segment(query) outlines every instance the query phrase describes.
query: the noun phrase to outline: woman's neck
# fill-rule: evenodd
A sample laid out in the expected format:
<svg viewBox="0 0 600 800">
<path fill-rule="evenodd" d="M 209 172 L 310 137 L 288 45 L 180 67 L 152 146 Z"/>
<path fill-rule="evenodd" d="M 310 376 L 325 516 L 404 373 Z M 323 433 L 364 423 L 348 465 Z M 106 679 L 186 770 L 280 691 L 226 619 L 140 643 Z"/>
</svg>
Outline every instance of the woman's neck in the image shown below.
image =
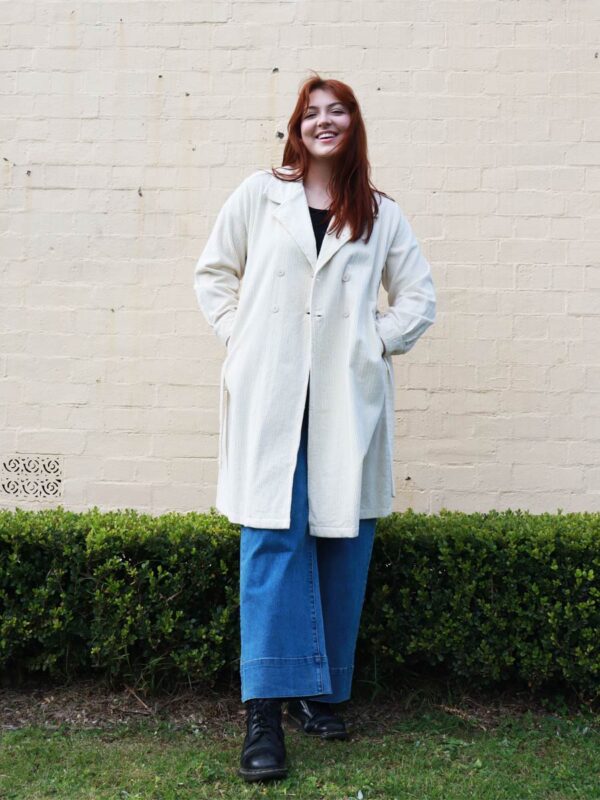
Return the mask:
<svg viewBox="0 0 600 800">
<path fill-rule="evenodd" d="M 330 165 L 323 161 L 312 160 L 309 166 L 307 174 L 304 180 L 304 188 L 307 199 L 308 205 L 313 208 L 327 208 L 331 205 L 332 199 L 327 190 L 327 188 L 331 175 L 331 170 Z"/>
</svg>

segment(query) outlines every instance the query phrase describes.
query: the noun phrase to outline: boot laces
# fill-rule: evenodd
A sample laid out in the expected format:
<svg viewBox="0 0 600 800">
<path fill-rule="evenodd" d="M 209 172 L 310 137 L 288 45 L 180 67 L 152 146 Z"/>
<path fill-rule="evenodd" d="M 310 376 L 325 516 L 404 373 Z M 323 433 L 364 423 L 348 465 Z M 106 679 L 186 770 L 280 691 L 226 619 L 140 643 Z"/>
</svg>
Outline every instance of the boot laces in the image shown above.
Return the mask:
<svg viewBox="0 0 600 800">
<path fill-rule="evenodd" d="M 250 710 L 251 721 L 253 725 L 259 733 L 269 733 L 273 728 L 273 723 L 269 721 L 267 710 L 271 705 L 272 701 L 261 699 L 253 703 Z"/>
</svg>

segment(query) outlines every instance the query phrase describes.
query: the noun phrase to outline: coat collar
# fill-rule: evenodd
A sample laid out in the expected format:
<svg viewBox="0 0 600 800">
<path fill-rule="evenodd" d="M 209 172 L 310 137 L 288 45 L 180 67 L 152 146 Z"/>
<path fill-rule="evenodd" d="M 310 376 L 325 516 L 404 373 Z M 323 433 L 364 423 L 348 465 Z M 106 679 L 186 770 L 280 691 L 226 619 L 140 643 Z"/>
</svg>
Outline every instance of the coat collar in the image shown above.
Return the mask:
<svg viewBox="0 0 600 800">
<path fill-rule="evenodd" d="M 271 175 L 271 180 L 268 187 L 267 196 L 274 204 L 272 214 L 286 229 L 296 242 L 306 257 L 314 273 L 320 270 L 351 237 L 351 228 L 347 222 L 338 237 L 330 232 L 333 220 L 329 224 L 318 255 L 310 214 L 302 180 L 285 182 Z M 278 171 L 293 172 L 289 167 L 281 167 Z"/>
</svg>

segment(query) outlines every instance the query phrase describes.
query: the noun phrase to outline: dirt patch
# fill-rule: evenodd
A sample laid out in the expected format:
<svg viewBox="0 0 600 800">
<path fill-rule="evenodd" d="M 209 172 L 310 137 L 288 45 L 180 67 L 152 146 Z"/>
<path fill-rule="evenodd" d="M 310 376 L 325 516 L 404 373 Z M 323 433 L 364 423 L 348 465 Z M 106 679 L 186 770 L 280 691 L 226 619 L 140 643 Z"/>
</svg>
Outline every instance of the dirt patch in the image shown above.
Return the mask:
<svg viewBox="0 0 600 800">
<path fill-rule="evenodd" d="M 86 680 L 68 686 L 30 685 L 25 688 L 0 688 L 0 730 L 12 730 L 31 725 L 53 728 L 64 726 L 82 729 L 108 728 L 141 720 L 166 721 L 177 727 L 187 728 L 215 736 L 230 736 L 232 729 L 242 728 L 247 710 L 238 693 L 229 693 L 189 689 L 158 697 L 143 697 L 130 686 L 118 691 L 109 691 L 95 680 Z M 476 696 L 466 692 L 449 700 L 437 698 L 425 689 L 416 691 L 413 685 L 410 692 L 380 693 L 373 698 L 354 698 L 338 705 L 340 714 L 364 736 L 377 736 L 388 732 L 404 719 L 424 711 L 426 707 L 456 716 L 465 723 L 484 731 L 492 729 L 508 716 L 518 716 L 524 713 L 546 716 L 551 712 L 536 700 L 525 694 L 507 693 Z"/>
</svg>

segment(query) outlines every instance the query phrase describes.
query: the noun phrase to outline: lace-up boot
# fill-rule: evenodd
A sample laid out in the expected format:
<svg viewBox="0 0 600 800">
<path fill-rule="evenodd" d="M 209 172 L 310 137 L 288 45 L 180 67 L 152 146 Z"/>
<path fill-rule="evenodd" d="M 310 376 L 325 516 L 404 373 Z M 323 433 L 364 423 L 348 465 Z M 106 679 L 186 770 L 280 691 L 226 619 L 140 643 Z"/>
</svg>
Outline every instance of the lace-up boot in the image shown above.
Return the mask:
<svg viewBox="0 0 600 800">
<path fill-rule="evenodd" d="M 287 705 L 287 714 L 293 725 L 302 730 L 307 734 L 325 739 L 348 739 L 348 732 L 344 720 L 336 714 L 330 704 L 302 698 L 296 698 L 289 701 Z"/>
<path fill-rule="evenodd" d="M 243 745 L 238 774 L 248 781 L 252 781 L 286 777 L 288 772 L 285 766 L 286 753 L 283 728 L 281 723 L 282 717 L 282 709 L 281 700 L 274 698 L 258 698 L 248 700 L 246 704 L 247 712 L 246 720 L 247 724 L 247 730 Z"/>
</svg>

